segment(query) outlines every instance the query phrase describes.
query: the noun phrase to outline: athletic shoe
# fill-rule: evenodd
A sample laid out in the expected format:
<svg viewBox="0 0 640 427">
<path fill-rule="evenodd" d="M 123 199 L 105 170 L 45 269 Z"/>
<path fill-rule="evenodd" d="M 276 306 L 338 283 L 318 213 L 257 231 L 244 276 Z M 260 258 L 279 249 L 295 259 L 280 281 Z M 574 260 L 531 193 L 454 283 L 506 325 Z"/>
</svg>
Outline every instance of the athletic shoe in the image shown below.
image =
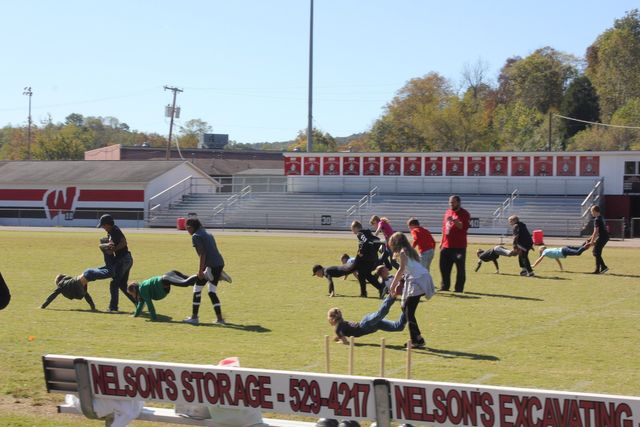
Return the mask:
<svg viewBox="0 0 640 427">
<path fill-rule="evenodd" d="M 600 271 L 599 270 L 596 270 L 594 271 L 587 274 L 600 274 Z"/>
<path fill-rule="evenodd" d="M 226 323 L 224 319 L 220 318 L 213 322 L 213 324 L 225 325 Z"/>
<path fill-rule="evenodd" d="M 603 274 L 609 271 L 609 269 L 610 268 L 606 267 L 600 271 L 599 274 Z"/>
<path fill-rule="evenodd" d="M 527 275 L 529 277 L 534 277 L 535 275 L 536 274 L 532 271 L 530 272 L 528 272 Z"/>
<path fill-rule="evenodd" d="M 232 283 L 232 279 L 224 270 L 221 272 L 220 279 L 227 282 L 231 284 Z"/>
<path fill-rule="evenodd" d="M 528 274 L 529 273 L 525 270 L 523 270 L 520 272 L 520 276 L 527 276 Z"/>
<path fill-rule="evenodd" d="M 107 313 L 119 313 L 119 311 L 116 307 L 116 309 L 108 308 L 104 311 Z"/>
<path fill-rule="evenodd" d="M 360 294 L 360 297 L 363 298 L 367 298 L 367 294 Z"/>
<path fill-rule="evenodd" d="M 185 319 L 184 318 L 183 323 L 187 323 L 195 326 L 199 325 L 199 319 L 196 317 L 189 317 Z"/>
<path fill-rule="evenodd" d="M 206 267 L 203 273 L 205 278 L 209 281 L 213 281 L 214 278 L 213 277 L 212 271 L 210 267 Z"/>
</svg>

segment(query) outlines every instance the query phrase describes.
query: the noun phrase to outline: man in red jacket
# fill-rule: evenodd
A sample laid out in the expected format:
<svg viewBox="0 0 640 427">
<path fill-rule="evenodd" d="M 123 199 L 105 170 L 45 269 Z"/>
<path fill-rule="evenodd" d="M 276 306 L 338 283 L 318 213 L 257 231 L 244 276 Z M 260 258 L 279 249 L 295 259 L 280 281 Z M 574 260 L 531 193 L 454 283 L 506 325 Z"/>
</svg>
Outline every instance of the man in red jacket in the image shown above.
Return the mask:
<svg viewBox="0 0 640 427">
<path fill-rule="evenodd" d="M 467 236 L 470 220 L 470 213 L 461 207 L 460 197 L 456 195 L 452 195 L 449 199 L 449 206 L 444 215 L 442 229 L 442 238 L 440 244 L 440 267 L 442 278 L 441 291 L 449 291 L 451 283 L 451 274 L 454 263 L 457 271 L 455 286 L 455 292 L 463 293 L 466 278 L 465 263 L 466 258 Z"/>
</svg>

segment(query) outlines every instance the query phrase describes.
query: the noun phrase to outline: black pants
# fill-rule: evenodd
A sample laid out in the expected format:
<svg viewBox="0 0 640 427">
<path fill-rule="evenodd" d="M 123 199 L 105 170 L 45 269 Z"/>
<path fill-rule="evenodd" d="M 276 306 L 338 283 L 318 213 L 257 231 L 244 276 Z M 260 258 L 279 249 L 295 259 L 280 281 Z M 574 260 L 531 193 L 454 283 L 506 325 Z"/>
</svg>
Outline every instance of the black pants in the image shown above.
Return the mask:
<svg viewBox="0 0 640 427">
<path fill-rule="evenodd" d="M 138 305 L 131 295 L 127 291 L 127 283 L 129 278 L 129 274 L 133 264 L 133 260 L 130 252 L 129 252 L 113 262 L 112 268 L 113 270 L 113 277 L 110 283 L 110 301 L 109 308 L 112 310 L 117 311 L 119 302 L 119 291 L 122 291 L 125 296 L 135 305 Z"/>
<path fill-rule="evenodd" d="M 1 274 L 0 275 L 0 310 L 4 309 L 9 303 L 11 299 L 11 295 L 8 287 Z"/>
<path fill-rule="evenodd" d="M 593 256 L 595 257 L 596 267 L 595 271 L 599 272 L 607 268 L 602 257 L 602 252 L 604 247 L 609 239 L 604 239 L 598 238 L 593 248 Z"/>
<path fill-rule="evenodd" d="M 533 271 L 531 266 L 530 261 L 528 256 L 530 249 L 522 249 L 521 247 L 518 253 L 518 257 L 519 265 L 524 272 L 525 270 L 528 274 L 529 273 Z"/>
<path fill-rule="evenodd" d="M 377 258 L 369 260 L 365 259 L 356 258 L 355 268 L 358 273 L 358 279 L 360 287 L 361 296 L 367 296 L 366 285 L 367 281 L 376 288 L 381 296 L 384 288 L 378 281 L 376 277 L 372 275 L 372 271 L 377 265 Z"/>
<path fill-rule="evenodd" d="M 443 248 L 440 252 L 440 261 L 439 261 L 442 279 L 441 289 L 447 292 L 450 288 L 451 282 L 450 278 L 453 266 L 455 264 L 457 272 L 456 276 L 455 289 L 456 292 L 463 292 L 466 279 L 465 263 L 466 259 L 466 248 Z"/>
<path fill-rule="evenodd" d="M 418 343 L 421 336 L 421 332 L 419 328 L 415 314 L 422 295 L 416 296 L 408 297 L 405 304 L 402 308 L 406 316 L 409 329 L 410 337 L 413 344 Z"/>
</svg>

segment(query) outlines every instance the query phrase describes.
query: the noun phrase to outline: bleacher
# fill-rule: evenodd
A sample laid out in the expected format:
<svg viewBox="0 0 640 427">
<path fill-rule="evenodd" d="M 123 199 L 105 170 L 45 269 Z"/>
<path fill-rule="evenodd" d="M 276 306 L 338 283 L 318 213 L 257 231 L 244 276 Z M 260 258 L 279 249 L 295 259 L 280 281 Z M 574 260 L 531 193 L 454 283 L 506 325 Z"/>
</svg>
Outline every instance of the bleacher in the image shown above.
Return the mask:
<svg viewBox="0 0 640 427">
<path fill-rule="evenodd" d="M 406 231 L 406 220 L 413 216 L 419 218 L 421 223 L 435 232 L 439 232 L 444 211 L 448 206 L 448 194 L 377 194 L 367 203 L 347 214 L 348 209 L 357 205 L 363 195 L 336 193 L 289 193 L 251 193 L 242 198 L 237 196 L 231 204 L 225 202 L 234 195 L 227 193 L 187 195 L 168 209 L 154 214 L 148 224 L 153 227 L 175 227 L 177 218 L 196 214 L 207 228 L 280 229 L 307 230 L 319 231 L 326 230 L 348 230 L 348 224 L 355 219 L 367 224 L 372 214 L 388 217 L 396 229 Z M 579 236 L 582 226 L 580 204 L 584 197 L 570 196 L 522 196 L 515 199 L 511 207 L 496 219 L 493 214 L 505 199 L 505 195 L 461 195 L 463 207 L 469 211 L 471 216 L 478 219 L 479 228 L 470 231 L 471 233 L 492 234 L 509 234 L 507 216 L 517 213 L 530 229 L 542 229 L 548 236 Z"/>
</svg>

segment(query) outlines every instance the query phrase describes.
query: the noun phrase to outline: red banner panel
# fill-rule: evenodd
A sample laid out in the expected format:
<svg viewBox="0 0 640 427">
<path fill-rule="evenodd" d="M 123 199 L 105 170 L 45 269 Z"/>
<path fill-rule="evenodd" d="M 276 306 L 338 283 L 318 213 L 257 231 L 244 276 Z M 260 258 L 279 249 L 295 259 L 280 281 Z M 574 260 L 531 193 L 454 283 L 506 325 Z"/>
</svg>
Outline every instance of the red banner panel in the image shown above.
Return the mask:
<svg viewBox="0 0 640 427">
<path fill-rule="evenodd" d="M 533 161 L 533 176 L 553 176 L 553 157 L 549 156 L 534 156 Z"/>
<path fill-rule="evenodd" d="M 580 156 L 580 176 L 599 176 L 599 156 Z"/>
<path fill-rule="evenodd" d="M 323 157 L 323 175 L 327 175 L 332 176 L 340 174 L 340 161 L 339 157 Z"/>
<path fill-rule="evenodd" d="M 512 156 L 511 159 L 511 176 L 530 176 L 530 156 Z"/>
<path fill-rule="evenodd" d="M 380 175 L 380 157 L 363 157 L 363 175 L 368 176 L 376 176 Z"/>
<path fill-rule="evenodd" d="M 467 176 L 486 176 L 486 157 L 480 156 L 473 156 L 467 158 Z"/>
<path fill-rule="evenodd" d="M 396 176 L 400 175 L 401 165 L 401 157 L 388 157 L 384 156 L 383 159 L 383 175 L 388 176 Z"/>
<path fill-rule="evenodd" d="M 443 157 L 425 157 L 425 176 L 443 176 Z"/>
<path fill-rule="evenodd" d="M 464 157 L 446 157 L 446 176 L 464 176 Z"/>
<path fill-rule="evenodd" d="M 422 175 L 422 157 L 404 157 L 404 176 L 418 176 Z"/>
<path fill-rule="evenodd" d="M 508 157 L 504 156 L 489 156 L 489 176 L 506 176 L 508 172 Z"/>
<path fill-rule="evenodd" d="M 576 156 L 557 156 L 556 159 L 556 174 L 559 176 L 576 176 Z"/>
<path fill-rule="evenodd" d="M 302 171 L 301 162 L 301 157 L 285 157 L 284 160 L 285 175 L 301 175 L 301 169 Z"/>
<path fill-rule="evenodd" d="M 352 156 L 342 157 L 343 167 L 343 175 L 360 175 L 360 161 L 361 161 L 360 157 Z"/>
<path fill-rule="evenodd" d="M 304 175 L 310 175 L 308 176 L 319 175 L 320 173 L 320 158 L 318 157 L 305 157 L 304 160 Z"/>
</svg>

